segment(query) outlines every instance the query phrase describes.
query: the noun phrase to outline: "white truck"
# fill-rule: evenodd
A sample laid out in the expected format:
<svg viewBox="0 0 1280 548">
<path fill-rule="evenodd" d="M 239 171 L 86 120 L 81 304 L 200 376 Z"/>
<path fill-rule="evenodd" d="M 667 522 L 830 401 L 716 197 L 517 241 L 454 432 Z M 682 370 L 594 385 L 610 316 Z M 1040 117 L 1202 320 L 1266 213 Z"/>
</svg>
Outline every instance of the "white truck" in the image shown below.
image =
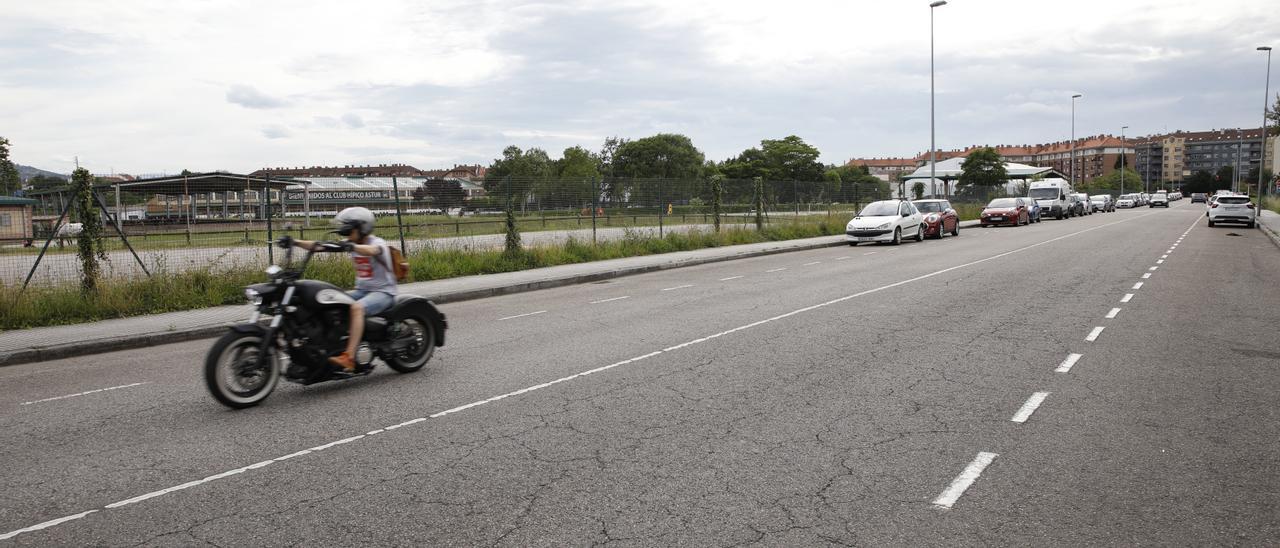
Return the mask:
<svg viewBox="0 0 1280 548">
<path fill-rule="evenodd" d="M 1059 220 L 1073 215 L 1071 195 L 1075 192 L 1069 182 L 1064 179 L 1054 178 L 1032 182 L 1029 191 L 1029 197 L 1035 200 L 1041 208 L 1041 216 L 1052 216 Z"/>
</svg>

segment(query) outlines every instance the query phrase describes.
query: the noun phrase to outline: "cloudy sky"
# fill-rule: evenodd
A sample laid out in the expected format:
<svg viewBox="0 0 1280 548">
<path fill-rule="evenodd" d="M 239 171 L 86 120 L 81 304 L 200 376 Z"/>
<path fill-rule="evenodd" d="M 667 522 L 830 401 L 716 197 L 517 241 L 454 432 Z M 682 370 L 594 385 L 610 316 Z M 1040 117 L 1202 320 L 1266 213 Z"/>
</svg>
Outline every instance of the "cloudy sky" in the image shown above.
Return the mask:
<svg viewBox="0 0 1280 548">
<path fill-rule="evenodd" d="M 261 167 L 405 162 L 423 168 L 492 161 L 506 145 L 543 147 L 555 158 L 569 145 L 597 149 L 606 136 L 637 138 L 661 132 L 685 133 L 712 159 L 726 159 L 764 139 L 797 134 L 821 149 L 823 162 L 840 163 L 852 157 L 903 156 L 927 150 L 929 137 L 929 13 L 928 0 L 741 1 L 613 0 L 606 2 L 427 1 L 47 0 L 7 2 L 0 23 L 0 136 L 9 137 L 16 162 L 68 173 L 75 157 L 95 172 L 153 173 L 220 169 L 247 172 Z M 1280 45 L 1280 9 L 1275 0 L 1076 0 L 952 0 L 936 13 L 938 146 L 1041 143 L 1070 137 L 1070 94 L 1083 93 L 1076 110 L 1076 135 L 1114 133 L 1127 124 L 1127 135 L 1260 125 L 1266 58 L 1256 45 Z"/>
</svg>

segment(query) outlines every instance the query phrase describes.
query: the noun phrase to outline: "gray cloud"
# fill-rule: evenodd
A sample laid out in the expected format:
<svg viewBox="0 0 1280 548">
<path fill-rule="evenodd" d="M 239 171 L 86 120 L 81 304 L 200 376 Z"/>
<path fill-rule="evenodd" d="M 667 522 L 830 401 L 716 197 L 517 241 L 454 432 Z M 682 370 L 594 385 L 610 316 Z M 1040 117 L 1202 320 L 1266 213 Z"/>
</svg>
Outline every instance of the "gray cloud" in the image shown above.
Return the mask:
<svg viewBox="0 0 1280 548">
<path fill-rule="evenodd" d="M 292 134 L 288 128 L 280 125 L 271 125 L 262 129 L 262 134 L 269 139 L 281 139 L 290 137 Z"/>
<path fill-rule="evenodd" d="M 365 123 L 362 117 L 354 113 L 347 113 L 341 117 L 342 122 L 348 127 L 353 128 L 360 128 L 364 127 Z"/>
<path fill-rule="evenodd" d="M 287 106 L 287 102 L 281 99 L 267 95 L 250 86 L 242 85 L 232 85 L 226 93 L 226 99 L 228 102 L 252 109 L 271 109 Z"/>
</svg>

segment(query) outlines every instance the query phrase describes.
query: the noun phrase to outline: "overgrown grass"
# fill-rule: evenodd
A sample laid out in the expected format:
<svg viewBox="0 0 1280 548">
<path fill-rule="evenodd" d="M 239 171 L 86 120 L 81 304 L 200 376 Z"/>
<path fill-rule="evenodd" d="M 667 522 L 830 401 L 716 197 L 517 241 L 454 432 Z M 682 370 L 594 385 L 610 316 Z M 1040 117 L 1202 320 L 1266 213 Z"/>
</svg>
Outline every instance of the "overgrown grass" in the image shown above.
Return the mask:
<svg viewBox="0 0 1280 548">
<path fill-rule="evenodd" d="M 259 268 L 224 271 L 191 271 L 179 273 L 160 272 L 149 278 L 101 280 L 97 292 L 83 293 L 77 285 L 31 287 L 21 294 L 18 287 L 0 285 L 0 330 L 70 324 L 243 303 L 243 287 L 266 280 Z M 500 250 L 427 249 L 409 256 L 414 281 L 425 281 L 471 275 L 510 272 L 542 267 L 734 245 L 842 234 L 846 218 L 833 216 L 830 220 L 816 219 L 775 223 L 762 231 L 727 229 L 720 233 L 701 231 L 668 234 L 660 237 L 629 232 L 624 239 L 597 243 L 570 239 L 564 244 L 531 248 L 517 254 L 507 254 Z M 328 256 L 313 261 L 306 274 L 308 278 L 327 281 L 346 289 L 353 285 L 354 269 L 346 257 Z"/>
<path fill-rule="evenodd" d="M 1280 213 L 1280 197 L 1270 196 L 1264 197 L 1262 206 L 1264 209 L 1268 209 L 1276 213 Z"/>
</svg>

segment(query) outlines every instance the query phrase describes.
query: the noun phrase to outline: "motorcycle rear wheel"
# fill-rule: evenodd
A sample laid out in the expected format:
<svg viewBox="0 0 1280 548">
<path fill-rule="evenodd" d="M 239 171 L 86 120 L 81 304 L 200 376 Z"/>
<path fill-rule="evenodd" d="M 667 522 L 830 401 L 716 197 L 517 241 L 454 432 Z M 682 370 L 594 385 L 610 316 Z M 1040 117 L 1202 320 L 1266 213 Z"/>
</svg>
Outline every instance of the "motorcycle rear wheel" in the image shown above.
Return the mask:
<svg viewBox="0 0 1280 548">
<path fill-rule="evenodd" d="M 242 409 L 257 405 L 267 398 L 279 382 L 280 371 L 274 352 L 268 363 L 263 364 L 259 355 L 262 339 L 260 335 L 233 331 L 218 339 L 208 353 L 204 369 L 204 375 L 207 387 L 214 398 L 225 406 L 235 409 Z"/>
<path fill-rule="evenodd" d="M 395 343 L 406 338 L 412 339 L 408 346 L 402 350 L 394 352 L 386 361 L 388 366 L 399 373 L 409 373 L 418 371 L 430 360 L 436 347 L 436 337 L 434 325 L 427 317 L 416 314 L 412 314 L 401 318 L 398 322 L 401 334 L 397 336 Z"/>
</svg>

